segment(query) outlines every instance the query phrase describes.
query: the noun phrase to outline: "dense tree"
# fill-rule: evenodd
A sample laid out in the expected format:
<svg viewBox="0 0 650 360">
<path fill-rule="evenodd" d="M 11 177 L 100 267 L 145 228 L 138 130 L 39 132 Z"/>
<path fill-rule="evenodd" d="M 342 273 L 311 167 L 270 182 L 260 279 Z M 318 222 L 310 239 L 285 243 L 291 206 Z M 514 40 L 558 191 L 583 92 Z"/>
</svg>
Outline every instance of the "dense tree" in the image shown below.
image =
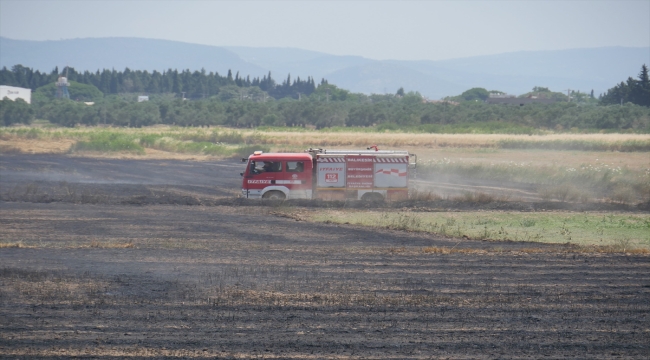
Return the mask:
<svg viewBox="0 0 650 360">
<path fill-rule="evenodd" d="M 45 118 L 53 123 L 58 124 L 62 126 L 73 127 L 79 124 L 94 125 L 99 121 L 99 118 L 95 118 L 93 113 L 94 109 L 82 103 L 72 101 L 68 101 L 60 99 L 48 105 L 48 109 Z M 114 123 L 120 125 L 116 122 L 112 122 Z"/>
<path fill-rule="evenodd" d="M 256 87 L 264 92 L 269 96 L 278 99 L 288 97 L 296 99 L 311 95 L 316 89 L 313 78 L 309 77 L 305 81 L 298 78 L 292 81 L 290 76 L 281 84 L 277 85 L 270 72 L 261 79 L 257 78 L 243 77 L 237 72 L 234 78 L 230 69 L 227 76 L 221 76 L 217 73 L 207 73 L 204 69 L 192 72 L 188 69 L 181 71 L 174 69 L 169 69 L 161 73 L 157 71 L 150 73 L 146 71 L 134 70 L 127 68 L 123 71 L 109 70 L 105 69 L 101 71 L 79 73 L 73 68 L 67 67 L 62 70 L 61 75 L 67 75 L 69 81 L 94 86 L 106 95 L 125 93 L 155 94 L 172 93 L 179 97 L 184 96 L 189 99 L 203 99 L 218 94 L 223 86 L 236 86 L 240 88 Z M 10 70 L 5 67 L 0 70 L 0 84 L 35 89 L 57 82 L 59 71 L 57 67 L 50 74 L 42 73 L 20 65 L 15 65 Z M 254 98 L 266 100 L 267 96 L 260 96 Z"/>
<path fill-rule="evenodd" d="M 474 127 L 483 128 L 489 124 L 489 128 L 500 129 L 510 126 L 553 129 L 597 129 L 650 131 L 650 108 L 629 104 L 622 106 L 584 106 L 576 103 L 534 104 L 523 106 L 506 106 L 492 105 L 481 102 L 467 102 L 456 105 L 449 103 L 424 103 L 417 93 L 408 93 L 402 98 L 380 97 L 378 102 L 352 100 L 338 101 L 310 98 L 299 101 L 287 98 L 277 101 L 251 101 L 241 97 L 221 101 L 218 96 L 202 100 L 191 101 L 169 96 L 152 96 L 149 102 L 137 103 L 133 97 L 109 96 L 90 106 L 78 102 L 61 99 L 52 100 L 36 108 L 38 117 L 65 126 L 104 124 L 137 127 L 159 123 L 181 126 L 207 126 L 222 125 L 234 127 L 281 126 L 312 126 L 319 128 L 338 126 L 376 126 L 380 129 L 419 128 L 423 131 L 436 132 L 439 126 L 465 126 L 470 133 Z"/>
<path fill-rule="evenodd" d="M 470 132 L 477 128 L 503 129 L 507 127 L 559 129 L 602 129 L 650 132 L 650 108 L 645 105 L 650 98 L 647 66 L 643 65 L 638 80 L 630 79 L 609 90 L 613 94 L 624 96 L 632 103 L 621 106 L 589 106 L 589 94 L 576 91 L 571 93 L 572 99 L 584 99 L 584 102 L 561 102 L 554 104 L 533 104 L 522 106 L 498 106 L 476 101 L 484 98 L 489 92 L 482 88 L 473 88 L 458 96 L 460 105 L 451 102 L 433 103 L 425 102 L 419 93 L 381 94 L 364 95 L 339 88 L 323 79 L 317 85 L 311 77 L 305 79 L 289 76 L 281 83 L 276 83 L 269 73 L 261 78 L 242 77 L 239 73 L 223 76 L 212 72 L 168 69 L 162 72 L 126 69 L 122 72 L 113 70 L 80 73 L 71 68 L 65 68 L 60 72 L 70 77 L 71 100 L 53 99 L 56 90 L 54 84 L 60 73 L 58 67 L 49 73 L 43 73 L 21 66 L 0 69 L 0 80 L 12 86 L 24 85 L 34 89 L 31 105 L 25 103 L 5 101 L 1 102 L 2 124 L 9 125 L 19 122 L 28 123 L 34 116 L 65 126 L 104 124 L 108 125 L 138 127 L 161 123 L 182 126 L 205 126 L 222 125 L 236 127 L 277 126 L 312 126 L 318 128 L 341 126 L 374 126 L 380 130 L 409 128 L 432 132 L 451 126 L 455 129 Z M 530 94 L 567 98 L 565 94 L 552 92 L 546 88 L 536 86 Z M 137 94 L 148 93 L 150 102 L 137 103 Z M 74 99 L 96 102 L 91 107 Z M 185 92 L 186 101 L 174 90 Z M 647 107 L 633 105 L 633 101 Z"/>
<path fill-rule="evenodd" d="M 476 87 L 465 91 L 461 94 L 456 96 L 450 97 L 445 98 L 445 100 L 457 102 L 469 102 L 484 101 L 488 98 L 490 94 L 504 94 L 503 92 L 496 90 L 489 91 L 484 88 Z"/>
<path fill-rule="evenodd" d="M 462 93 L 460 96 L 463 100 L 468 101 L 484 101 L 489 97 L 489 93 L 486 89 L 482 88 L 472 88 Z"/>
<path fill-rule="evenodd" d="M 622 82 L 607 91 L 600 99 L 602 104 L 621 104 L 629 102 L 643 106 L 650 107 L 650 80 L 648 76 L 648 67 L 644 64 L 642 67 L 637 80 L 630 77 L 624 82 Z"/>
<path fill-rule="evenodd" d="M 356 106 L 350 109 L 346 121 L 346 126 L 373 126 L 385 122 L 385 115 L 378 106 L 374 106 L 370 104 L 361 104 L 363 105 Z"/>
<path fill-rule="evenodd" d="M 535 86 L 532 90 L 533 91 L 520 95 L 519 98 L 537 97 L 538 98 L 550 99 L 558 101 L 569 101 L 568 96 L 563 93 L 559 92 L 555 92 L 550 90 L 546 87 Z"/>
<path fill-rule="evenodd" d="M 34 117 L 34 112 L 30 105 L 20 98 L 13 101 L 6 97 L 0 101 L 0 124 L 7 126 L 18 123 L 30 124 Z"/>
<path fill-rule="evenodd" d="M 639 80 L 636 81 L 636 85 L 632 95 L 633 97 L 633 103 L 643 106 L 650 106 L 650 80 L 648 72 L 648 67 L 644 64 L 638 76 Z"/>
<path fill-rule="evenodd" d="M 68 91 L 72 100 L 88 102 L 97 101 L 103 97 L 103 93 L 96 87 L 92 85 L 79 83 L 74 81 L 69 81 Z M 34 92 L 35 97 L 42 96 L 42 98 L 51 99 L 55 98 L 57 91 L 55 83 L 50 83 L 38 88 Z"/>
</svg>

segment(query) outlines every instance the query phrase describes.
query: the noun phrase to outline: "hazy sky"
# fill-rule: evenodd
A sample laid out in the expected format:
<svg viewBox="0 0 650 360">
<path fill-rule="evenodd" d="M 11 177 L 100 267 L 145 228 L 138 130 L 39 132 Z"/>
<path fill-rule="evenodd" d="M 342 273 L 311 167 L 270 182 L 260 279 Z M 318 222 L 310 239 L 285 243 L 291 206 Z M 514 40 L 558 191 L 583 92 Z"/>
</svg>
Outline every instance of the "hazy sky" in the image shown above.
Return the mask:
<svg viewBox="0 0 650 360">
<path fill-rule="evenodd" d="M 340 55 L 358 55 L 373 59 L 434 60 L 521 51 L 613 46 L 650 47 L 650 0 L 616 1 L 585 0 L 507 1 L 272 1 L 140 1 L 0 0 L 0 36 L 25 40 L 52 40 L 95 37 L 137 37 L 163 39 L 210 45 L 265 47 L 292 47 Z"/>
</svg>

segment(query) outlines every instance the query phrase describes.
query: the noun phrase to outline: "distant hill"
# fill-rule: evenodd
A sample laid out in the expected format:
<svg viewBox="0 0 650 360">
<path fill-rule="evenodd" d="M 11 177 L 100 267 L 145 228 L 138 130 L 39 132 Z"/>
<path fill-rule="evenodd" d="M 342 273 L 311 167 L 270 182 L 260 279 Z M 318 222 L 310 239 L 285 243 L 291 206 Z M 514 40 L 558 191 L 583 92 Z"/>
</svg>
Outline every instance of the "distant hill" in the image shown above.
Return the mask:
<svg viewBox="0 0 650 360">
<path fill-rule="evenodd" d="M 636 77 L 643 63 L 650 65 L 650 48 L 611 47 L 549 51 L 530 51 L 438 61 L 379 61 L 356 56 L 339 56 L 292 48 L 217 47 L 163 40 L 132 38 L 93 38 L 52 41 L 34 41 L 14 40 L 0 37 L 0 65 L 9 67 L 18 64 L 49 72 L 56 66 L 60 68 L 68 65 L 78 70 L 94 71 L 104 68 L 150 70 L 184 69 L 214 71 L 225 75 L 229 69 L 242 76 L 261 77 L 270 71 L 276 81 L 281 82 L 289 73 L 293 79 L 312 77 L 318 82 L 325 77 L 330 83 L 354 92 L 373 93 L 393 93 L 401 86 L 407 91 L 417 91 L 432 99 L 455 95 L 473 87 L 481 87 L 491 90 L 498 90 L 513 94 L 527 93 L 535 86 L 547 87 L 555 91 L 577 90 L 599 94 L 631 76 Z"/>
<path fill-rule="evenodd" d="M 49 72 L 57 66 L 61 68 L 69 66 L 79 71 L 94 71 L 106 68 L 122 70 L 127 67 L 133 70 L 153 70 L 182 69 L 216 71 L 223 75 L 230 69 L 234 72 L 238 71 L 242 74 L 264 74 L 267 70 L 245 61 L 238 55 L 222 47 L 218 47 L 163 40 L 132 38 L 92 38 L 51 41 L 35 41 L 13 40 L 0 37 L 0 65 L 9 67 L 18 64 Z"/>
</svg>

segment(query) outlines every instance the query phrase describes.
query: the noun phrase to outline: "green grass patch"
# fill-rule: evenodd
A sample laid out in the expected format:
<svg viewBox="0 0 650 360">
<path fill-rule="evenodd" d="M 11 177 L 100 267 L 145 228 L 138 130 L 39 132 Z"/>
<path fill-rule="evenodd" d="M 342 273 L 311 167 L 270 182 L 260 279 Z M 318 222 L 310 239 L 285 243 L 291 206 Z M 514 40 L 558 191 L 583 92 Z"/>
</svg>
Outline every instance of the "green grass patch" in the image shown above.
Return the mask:
<svg viewBox="0 0 650 360">
<path fill-rule="evenodd" d="M 536 141 L 530 141 L 515 139 L 504 139 L 497 143 L 498 147 L 504 149 L 532 149 L 555 150 L 599 151 L 639 152 L 646 152 L 650 151 L 650 141 L 646 140 L 632 140 L 615 142 L 611 142 L 588 140 L 558 140 Z"/>
<path fill-rule="evenodd" d="M 261 132 L 307 132 L 316 131 L 313 129 L 300 126 L 293 127 L 283 126 L 260 126 L 255 129 Z M 363 131 L 364 128 L 356 128 L 340 127 L 336 127 L 342 129 L 347 129 L 349 133 L 349 131 L 354 131 L 354 129 L 359 129 L 359 131 Z M 329 129 L 335 129 L 333 128 L 326 128 Z"/>
<path fill-rule="evenodd" d="M 381 133 L 387 132 L 406 133 L 420 133 L 443 134 L 512 134 L 525 135 L 540 134 L 544 133 L 544 131 L 528 126 L 510 123 L 495 121 L 487 122 L 472 122 L 452 124 L 424 124 L 413 126 L 407 126 L 390 123 L 386 123 L 368 127 L 329 127 L 320 129 L 319 131 L 331 133 L 332 132 L 338 132 Z M 286 130 L 278 130 L 281 128 L 257 128 L 262 131 L 268 130 L 277 131 L 305 131 L 305 128 L 283 128 Z"/>
<path fill-rule="evenodd" d="M 49 131 L 38 128 L 0 128 L 0 139 L 16 137 L 27 139 L 72 139 L 78 142 L 70 148 L 72 152 L 100 152 L 104 153 L 123 152 L 144 155 L 147 148 L 175 153 L 192 154 L 199 154 L 223 157 L 231 157 L 248 156 L 255 150 L 270 151 L 269 146 L 251 145 L 257 143 L 264 143 L 260 139 L 263 135 L 255 134 L 244 137 L 240 132 L 232 130 L 218 130 L 206 131 L 202 129 L 173 128 L 155 132 L 144 130 L 113 128 L 77 128 Z"/>
<path fill-rule="evenodd" d="M 450 124 L 424 124 L 413 128 L 414 132 L 418 132 L 444 134 L 506 134 L 529 135 L 542 133 L 543 132 L 533 127 L 511 123 L 495 121 L 489 121 L 487 122 L 477 122 Z"/>
<path fill-rule="evenodd" d="M 497 121 L 489 121 L 487 122 L 471 122 L 452 124 L 425 124 L 410 126 L 387 123 L 367 127 L 343 126 L 325 127 L 317 130 L 307 127 L 279 127 L 263 126 L 255 128 L 259 131 L 264 132 L 304 132 L 317 131 L 329 133 L 382 133 L 386 132 L 405 133 L 460 134 L 523 134 L 528 135 L 545 133 L 546 132 L 529 126 Z"/>
<path fill-rule="evenodd" d="M 34 127 L 30 127 L 10 128 L 2 127 L 4 128 L 0 128 L 0 139 L 4 136 L 15 136 L 20 138 L 29 139 L 35 139 L 42 138 L 47 132 L 39 128 Z"/>
<path fill-rule="evenodd" d="M 163 134 L 143 134 L 139 136 L 139 144 L 145 147 L 174 153 L 199 154 L 228 157 L 244 157 L 250 155 L 253 151 L 260 150 L 267 152 L 271 149 L 267 146 L 251 145 L 243 144 L 243 137 L 238 133 L 223 133 L 223 136 L 233 141 L 242 141 L 233 145 L 225 142 L 193 141 L 203 137 L 198 136 L 193 136 L 186 134 L 179 136 L 173 136 L 176 134 L 165 133 Z"/>
<path fill-rule="evenodd" d="M 102 152 L 126 152 L 138 154 L 145 154 L 144 148 L 140 144 L 136 142 L 136 138 L 131 134 L 126 134 L 107 131 L 89 133 L 89 139 L 87 140 L 77 142 L 72 148 L 73 152 L 85 151 Z"/>
<path fill-rule="evenodd" d="M 228 144 L 241 144 L 245 142 L 244 136 L 240 132 L 233 130 L 220 130 L 216 129 L 211 131 L 197 130 L 182 128 L 175 128 L 174 131 L 170 131 L 159 135 L 170 137 L 178 140 L 204 143 L 206 142 Z"/>
<path fill-rule="evenodd" d="M 344 223 L 408 231 L 423 232 L 461 238 L 465 237 L 471 239 L 509 241 L 525 241 L 561 244 L 568 243 L 583 246 L 592 246 L 607 247 L 615 251 L 627 251 L 637 249 L 650 249 L 650 214 L 627 214 L 575 213 L 550 212 L 540 213 L 494 212 L 423 213 L 415 212 L 380 212 L 374 211 L 339 210 L 314 213 L 310 220 L 320 222 Z"/>
<path fill-rule="evenodd" d="M 258 151 L 259 150 L 265 152 L 270 152 L 270 147 L 266 146 L 252 145 L 240 145 L 234 149 L 232 155 L 235 157 L 247 157 L 253 153 L 254 151 Z"/>
</svg>

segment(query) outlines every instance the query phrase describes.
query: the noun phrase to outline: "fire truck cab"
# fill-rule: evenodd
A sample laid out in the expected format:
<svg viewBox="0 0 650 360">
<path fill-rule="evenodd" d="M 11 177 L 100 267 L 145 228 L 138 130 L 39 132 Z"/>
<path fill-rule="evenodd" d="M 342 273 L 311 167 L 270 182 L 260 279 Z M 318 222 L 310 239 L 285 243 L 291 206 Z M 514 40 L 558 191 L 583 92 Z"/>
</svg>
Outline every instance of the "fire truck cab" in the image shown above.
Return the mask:
<svg viewBox="0 0 650 360">
<path fill-rule="evenodd" d="M 246 170 L 242 174 L 243 178 L 242 189 L 242 195 L 247 198 L 258 199 L 291 199 L 312 198 L 313 159 L 309 153 L 264 153 L 257 151 L 248 158 Z"/>
<path fill-rule="evenodd" d="M 242 161 L 248 163 L 243 173 L 242 194 L 245 198 L 260 199 L 309 199 L 342 200 L 352 199 L 361 200 L 401 200 L 408 199 L 408 174 L 414 174 L 417 156 L 402 150 L 389 151 L 379 150 L 374 146 L 374 150 L 334 150 L 310 149 L 303 153 L 265 153 L 257 151 Z"/>
</svg>

